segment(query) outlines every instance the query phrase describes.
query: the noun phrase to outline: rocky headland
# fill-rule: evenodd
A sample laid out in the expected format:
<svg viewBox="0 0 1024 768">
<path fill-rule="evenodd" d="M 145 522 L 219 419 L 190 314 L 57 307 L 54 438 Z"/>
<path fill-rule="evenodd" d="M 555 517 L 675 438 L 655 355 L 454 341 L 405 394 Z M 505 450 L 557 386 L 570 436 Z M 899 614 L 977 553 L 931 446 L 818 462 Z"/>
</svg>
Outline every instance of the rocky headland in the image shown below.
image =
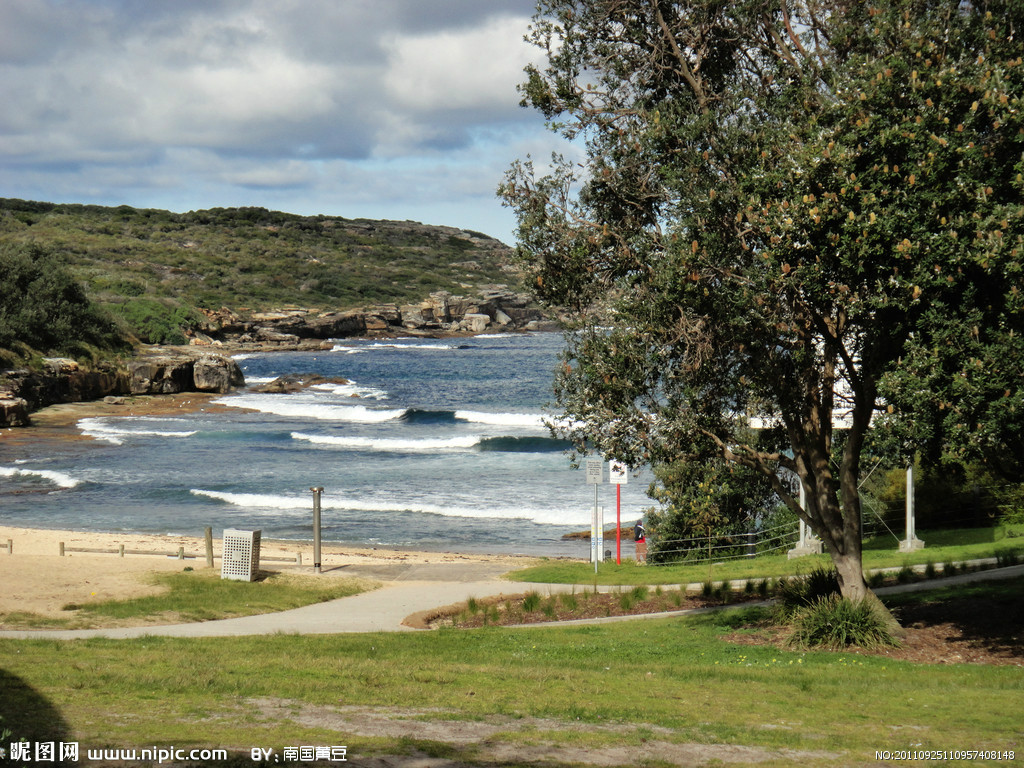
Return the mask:
<svg viewBox="0 0 1024 768">
<path fill-rule="evenodd" d="M 144 395 L 163 395 L 190 392 L 224 393 L 245 385 L 243 373 L 230 355 L 245 351 L 276 351 L 330 348 L 335 340 L 347 338 L 391 338 L 399 336 L 444 337 L 520 331 L 555 331 L 559 326 L 531 304 L 530 296 L 498 287 L 473 297 L 456 296 L 446 292 L 436 292 L 420 303 L 407 305 L 388 304 L 340 312 L 318 312 L 298 308 L 250 313 L 225 309 L 207 313 L 203 330 L 192 331 L 189 347 L 140 347 L 133 358 L 123 363 L 104 363 L 88 370 L 72 359 L 46 358 L 42 370 L 10 370 L 0 373 L 0 427 L 30 426 L 32 412 L 50 405 Z"/>
</svg>

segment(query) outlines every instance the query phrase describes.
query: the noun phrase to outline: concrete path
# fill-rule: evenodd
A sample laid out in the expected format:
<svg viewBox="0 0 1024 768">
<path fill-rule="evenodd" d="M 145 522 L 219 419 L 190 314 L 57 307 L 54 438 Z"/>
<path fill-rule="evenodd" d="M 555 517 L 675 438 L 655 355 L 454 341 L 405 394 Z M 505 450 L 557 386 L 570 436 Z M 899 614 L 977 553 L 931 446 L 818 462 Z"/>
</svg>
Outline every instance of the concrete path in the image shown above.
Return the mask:
<svg viewBox="0 0 1024 768">
<path fill-rule="evenodd" d="M 548 592 L 548 586 L 531 583 L 513 583 L 499 578 L 508 568 L 485 563 L 445 563 L 412 565 L 344 566 L 325 572 L 325 578 L 341 575 L 380 580 L 385 584 L 379 589 L 331 601 L 275 613 L 184 624 L 77 630 L 0 630 L 0 638 L 77 639 L 100 637 L 120 639 L 157 635 L 175 637 L 219 637 L 281 633 L 312 634 L 389 631 L 416 631 L 401 622 L 410 615 L 421 611 L 463 602 L 472 597 L 480 598 L 504 594 L 519 594 L 533 590 Z M 551 585 L 550 592 L 571 589 L 571 585 Z"/>
<path fill-rule="evenodd" d="M 375 566 L 346 568 L 346 575 L 365 577 L 391 578 L 381 589 L 332 601 L 281 612 L 214 621 L 162 626 L 151 626 L 82 630 L 18 630 L 0 631 L 0 638 L 77 639 L 100 637 L 118 639 L 151 636 L 186 637 L 221 637 L 283 633 L 306 634 L 328 634 L 352 632 L 417 631 L 401 623 L 404 619 L 417 612 L 463 602 L 469 598 L 519 594 L 535 590 L 544 593 L 572 590 L 572 585 L 552 585 L 504 581 L 499 578 L 501 569 L 476 563 L 464 564 Z M 936 588 L 979 581 L 1024 576 L 1024 564 L 875 590 L 879 595 Z M 598 620 L 633 620 L 646 618 L 642 615 Z"/>
</svg>

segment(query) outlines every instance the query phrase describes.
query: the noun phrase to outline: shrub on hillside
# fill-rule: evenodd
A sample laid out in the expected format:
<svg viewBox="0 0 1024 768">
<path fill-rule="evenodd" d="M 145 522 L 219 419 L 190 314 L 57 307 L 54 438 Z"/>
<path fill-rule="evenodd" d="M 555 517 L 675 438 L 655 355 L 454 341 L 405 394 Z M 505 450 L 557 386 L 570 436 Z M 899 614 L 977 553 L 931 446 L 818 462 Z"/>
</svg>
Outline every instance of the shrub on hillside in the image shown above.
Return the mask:
<svg viewBox="0 0 1024 768">
<path fill-rule="evenodd" d="M 137 336 L 141 341 L 152 344 L 185 344 L 187 340 L 183 329 L 194 326 L 199 319 L 191 309 L 167 302 L 151 299 L 140 298 L 127 301 L 112 308 L 125 322 L 133 334 Z"/>
<path fill-rule="evenodd" d="M 65 354 L 77 357 L 92 347 L 107 349 L 121 348 L 124 343 L 111 319 L 88 299 L 84 290 L 54 255 L 32 245 L 1 245 L 0 250 L 0 348 L 11 350 L 19 343 L 44 354 Z"/>
</svg>

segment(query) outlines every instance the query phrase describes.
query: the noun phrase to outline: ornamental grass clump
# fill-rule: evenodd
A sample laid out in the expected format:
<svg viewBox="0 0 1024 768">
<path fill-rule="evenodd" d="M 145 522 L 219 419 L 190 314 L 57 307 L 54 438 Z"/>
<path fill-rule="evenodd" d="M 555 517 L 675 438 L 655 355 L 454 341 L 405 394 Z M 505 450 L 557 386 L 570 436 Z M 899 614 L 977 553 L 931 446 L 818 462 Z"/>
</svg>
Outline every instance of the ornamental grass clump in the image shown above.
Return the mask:
<svg viewBox="0 0 1024 768">
<path fill-rule="evenodd" d="M 874 598 L 853 601 L 835 594 L 817 599 L 814 603 L 796 612 L 792 618 L 792 632 L 789 638 L 789 644 L 799 647 L 819 647 L 831 649 L 839 649 L 855 646 L 866 648 L 885 646 L 898 646 L 897 626 L 881 605 Z"/>
<path fill-rule="evenodd" d="M 823 598 L 839 594 L 840 590 L 837 572 L 831 568 L 818 567 L 810 573 L 804 576 L 786 579 L 780 578 L 776 590 L 778 597 L 777 611 L 779 623 L 785 623 L 798 612 L 816 603 Z"/>
</svg>

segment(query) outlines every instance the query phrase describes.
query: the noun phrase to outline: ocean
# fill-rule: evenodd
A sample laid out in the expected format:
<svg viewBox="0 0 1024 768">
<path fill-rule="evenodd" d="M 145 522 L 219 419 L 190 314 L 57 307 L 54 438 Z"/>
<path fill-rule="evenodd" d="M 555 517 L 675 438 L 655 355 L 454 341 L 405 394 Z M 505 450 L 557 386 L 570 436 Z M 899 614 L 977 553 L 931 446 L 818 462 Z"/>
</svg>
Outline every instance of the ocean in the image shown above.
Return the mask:
<svg viewBox="0 0 1024 768">
<path fill-rule="evenodd" d="M 264 538 L 311 540 L 313 486 L 322 486 L 322 540 L 368 547 L 589 557 L 589 542 L 563 539 L 565 533 L 589 530 L 596 486 L 587 485 L 584 470 L 572 468 L 566 444 L 552 437 L 544 422 L 551 417 L 552 379 L 564 341 L 560 335 L 539 333 L 448 339 L 344 340 L 321 352 L 271 352 L 238 356 L 248 387 L 216 399 L 226 408 L 166 417 L 109 417 L 81 419 L 77 429 L 94 439 L 47 443 L 45 456 L 31 441 L 0 442 L 0 524 L 46 528 L 198 535 L 209 525 L 218 537 L 224 528 L 260 529 Z M 295 394 L 263 394 L 251 388 L 285 374 L 313 374 L 350 381 L 315 386 Z M 651 503 L 645 492 L 651 476 L 640 472 L 621 488 L 622 521 L 631 524 Z M 606 482 L 596 488 L 607 526 L 614 523 L 617 506 L 616 487 Z M 623 556 L 632 556 L 632 542 L 623 543 Z"/>
</svg>

